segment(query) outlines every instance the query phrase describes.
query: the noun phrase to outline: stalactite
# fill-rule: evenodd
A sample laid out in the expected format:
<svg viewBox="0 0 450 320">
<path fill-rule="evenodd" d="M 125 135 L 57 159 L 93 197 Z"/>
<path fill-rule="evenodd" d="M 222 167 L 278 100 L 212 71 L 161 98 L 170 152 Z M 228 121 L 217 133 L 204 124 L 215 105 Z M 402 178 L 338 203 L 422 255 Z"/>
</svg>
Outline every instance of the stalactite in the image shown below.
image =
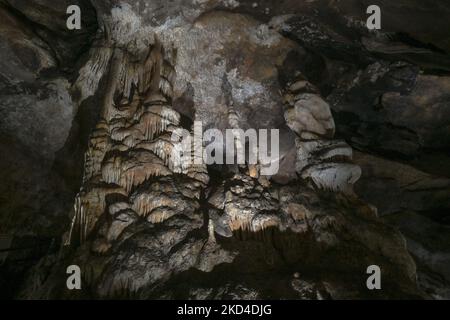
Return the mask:
<svg viewBox="0 0 450 320">
<path fill-rule="evenodd" d="M 166 79 L 162 78 L 160 80 L 159 88 L 162 93 L 165 97 L 171 97 L 173 94 L 173 89 L 171 83 L 169 83 Z"/>
<path fill-rule="evenodd" d="M 161 45 L 156 41 L 142 60 L 132 56 L 122 48 L 114 48 L 110 62 L 110 71 L 107 77 L 105 95 L 103 101 L 102 119 L 90 140 L 85 160 L 85 177 L 82 188 L 92 183 L 95 175 L 99 174 L 100 180 L 94 180 L 101 185 L 97 188 L 90 188 L 75 200 L 76 210 L 71 229 L 71 240 L 76 237 L 83 243 L 105 210 L 105 196 L 111 193 L 119 193 L 129 198 L 132 210 L 152 223 L 162 223 L 173 215 L 194 210 L 198 206 L 191 204 L 187 205 L 188 197 L 200 198 L 199 188 L 206 186 L 208 179 L 206 167 L 201 165 L 192 166 L 192 157 L 180 157 L 183 151 L 181 137 L 176 141 L 172 141 L 172 134 L 179 128 L 180 114 L 171 108 L 169 104 L 172 98 L 173 84 L 175 70 L 170 62 L 175 56 L 165 56 L 165 52 Z M 192 178 L 192 191 L 180 196 L 180 191 L 176 190 L 171 196 L 154 194 L 150 197 L 142 188 L 144 183 L 152 184 L 153 179 L 174 175 L 174 173 L 183 174 L 187 179 Z M 73 235 L 73 230 L 81 230 L 77 236 Z M 109 249 L 110 245 L 103 245 L 99 247 Z"/>
</svg>

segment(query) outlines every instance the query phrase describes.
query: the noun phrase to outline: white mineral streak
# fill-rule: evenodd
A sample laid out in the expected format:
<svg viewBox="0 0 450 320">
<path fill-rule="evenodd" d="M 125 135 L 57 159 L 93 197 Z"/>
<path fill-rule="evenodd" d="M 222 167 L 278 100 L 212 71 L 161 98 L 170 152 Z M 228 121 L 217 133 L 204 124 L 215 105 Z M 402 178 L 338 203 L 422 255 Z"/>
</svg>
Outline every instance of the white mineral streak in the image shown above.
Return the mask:
<svg viewBox="0 0 450 320">
<path fill-rule="evenodd" d="M 81 231 L 82 230 L 81 226 L 83 226 L 82 219 L 82 217 L 84 214 L 81 204 L 80 198 L 78 193 L 75 198 L 74 209 L 74 217 L 73 217 L 70 230 L 66 245 L 69 245 L 74 238 L 80 239 L 84 239 L 84 237 Z M 80 229 L 80 234 L 76 235 L 72 234 L 76 231 L 76 228 L 80 228 L 79 231 Z"/>
<path fill-rule="evenodd" d="M 108 47 L 96 47 L 90 50 L 89 58 L 85 65 L 80 69 L 79 74 L 74 87 L 80 91 L 80 102 L 93 95 L 97 90 L 100 80 L 105 73 L 109 64 L 109 62 L 113 52 L 113 49 Z"/>
<path fill-rule="evenodd" d="M 93 223 L 105 209 L 105 201 L 104 197 L 106 190 L 99 188 L 95 188 L 90 192 L 80 191 L 75 198 L 74 209 L 74 214 L 67 244 L 70 244 L 73 239 L 76 239 L 81 242 L 84 242 L 94 226 Z"/>
<path fill-rule="evenodd" d="M 209 233 L 208 241 L 215 242 L 216 242 L 216 240 L 214 228 L 214 224 L 212 220 L 213 219 L 209 219 L 208 222 L 208 235 Z"/>
<path fill-rule="evenodd" d="M 235 102 L 241 103 L 245 103 L 251 100 L 256 100 L 255 103 L 262 102 L 263 98 L 267 94 L 267 91 L 260 82 L 247 78 L 240 76 L 237 67 L 227 72 L 227 78 L 229 82 L 232 86 L 232 95 Z"/>
</svg>

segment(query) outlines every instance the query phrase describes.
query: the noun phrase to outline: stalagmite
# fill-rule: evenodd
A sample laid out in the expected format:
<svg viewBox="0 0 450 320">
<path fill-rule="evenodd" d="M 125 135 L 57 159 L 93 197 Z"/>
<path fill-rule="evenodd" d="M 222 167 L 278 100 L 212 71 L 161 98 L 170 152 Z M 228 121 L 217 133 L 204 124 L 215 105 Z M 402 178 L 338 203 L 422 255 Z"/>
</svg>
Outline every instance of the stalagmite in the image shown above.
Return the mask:
<svg viewBox="0 0 450 320">
<path fill-rule="evenodd" d="M 335 126 L 329 105 L 319 95 L 317 89 L 300 75 L 298 80 L 289 85 L 284 95 L 285 107 L 285 119 L 287 124 L 297 136 L 296 141 L 297 155 L 296 170 L 300 177 L 312 183 L 314 187 L 335 192 L 353 193 L 353 185 L 359 178 L 361 174 L 360 168 L 352 163 L 352 149 L 343 141 L 332 140 L 335 130 Z"/>
</svg>

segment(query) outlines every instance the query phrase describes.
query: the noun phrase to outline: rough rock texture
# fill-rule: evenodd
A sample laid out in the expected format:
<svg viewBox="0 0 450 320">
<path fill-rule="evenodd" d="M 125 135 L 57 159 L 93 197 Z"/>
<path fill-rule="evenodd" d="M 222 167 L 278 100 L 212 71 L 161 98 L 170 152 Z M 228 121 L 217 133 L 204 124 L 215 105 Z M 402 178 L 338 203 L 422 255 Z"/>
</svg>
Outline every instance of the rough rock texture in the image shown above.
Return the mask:
<svg viewBox="0 0 450 320">
<path fill-rule="evenodd" d="M 337 192 L 353 193 L 353 184 L 359 179 L 361 172 L 359 167 L 351 163 L 352 157 L 352 149 L 343 141 L 333 141 L 335 130 L 335 124 L 331 112 L 330 106 L 317 94 L 318 90 L 301 76 L 295 82 L 290 84 L 284 97 L 286 104 L 285 118 L 287 125 L 297 134 L 296 143 L 297 152 L 296 163 L 296 171 L 304 180 L 308 180 L 319 189 L 329 190 Z"/>
<path fill-rule="evenodd" d="M 65 6 L 63 2 L 39 1 L 0 1 L 0 111 L 2 115 L 0 122 L 0 162 L 2 182 L 0 189 L 0 234 L 12 239 L 10 243 L 0 249 L 17 248 L 23 249 L 6 252 L 9 262 L 2 267 L 1 287 L 6 289 L 0 295 L 7 297 L 11 295 L 26 270 L 45 254 L 59 246 L 62 230 L 67 228 L 68 219 L 67 212 L 70 208 L 74 192 L 72 185 L 80 182 L 65 180 L 66 171 L 54 165 L 60 161 L 60 152 L 76 127 L 78 107 L 71 92 L 71 77 L 76 63 L 82 54 L 90 45 L 90 39 L 97 28 L 95 13 L 88 2 L 82 5 L 84 16 L 82 32 L 71 33 L 66 28 Z M 68 171 L 74 171 L 74 166 L 70 165 Z"/>
<path fill-rule="evenodd" d="M 441 1 L 381 1 L 383 30 L 370 33 L 365 27 L 365 10 L 371 1 L 293 1 L 163 0 L 55 1 L 41 0 L 29 1 L 0 0 L 0 111 L 1 154 L 0 225 L 1 275 L 2 298 L 110 298 L 279 299 L 450 298 L 450 266 L 448 233 L 450 188 L 449 82 L 450 60 L 449 6 Z M 261 176 L 261 163 L 233 165 L 189 165 L 179 152 L 183 141 L 171 135 L 192 134 L 194 121 L 201 121 L 204 129 L 280 129 L 278 174 Z M 83 28 L 77 32 L 65 29 L 67 4 L 81 5 Z M 81 266 L 83 291 L 66 290 L 66 267 L 72 264 Z M 366 289 L 366 268 L 374 263 L 382 269 L 382 291 Z M 235 140 L 236 149 L 246 147 L 245 141 Z"/>
</svg>

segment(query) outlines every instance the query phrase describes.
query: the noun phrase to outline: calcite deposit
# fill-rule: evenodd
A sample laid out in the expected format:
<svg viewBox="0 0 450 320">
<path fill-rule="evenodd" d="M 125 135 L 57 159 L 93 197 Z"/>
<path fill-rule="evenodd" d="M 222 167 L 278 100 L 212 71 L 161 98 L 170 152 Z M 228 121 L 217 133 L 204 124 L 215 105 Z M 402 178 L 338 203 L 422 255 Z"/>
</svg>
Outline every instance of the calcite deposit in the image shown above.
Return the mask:
<svg viewBox="0 0 450 320">
<path fill-rule="evenodd" d="M 381 30 L 367 31 L 365 9 L 371 1 L 325 1 L 119 0 L 95 1 L 1 0 L 0 5 L 0 112 L 0 139 L 2 183 L 0 187 L 0 297 L 34 299 L 450 299 L 450 242 L 448 237 L 450 182 L 449 160 L 450 62 L 449 6 L 435 0 L 429 9 L 415 1 L 379 1 L 383 16 Z M 214 150 L 246 151 L 243 161 L 232 163 L 207 163 L 202 154 L 207 141 L 195 141 L 196 124 L 201 123 L 201 130 L 225 134 L 227 129 L 278 132 L 278 145 L 270 153 L 278 171 L 268 174 L 262 169 L 267 163 L 249 159 L 265 146 L 240 136 L 231 141 L 213 141 Z M 71 3 L 81 7 L 83 28 L 71 31 L 66 28 L 66 8 Z M 80 266 L 82 290 L 70 290 L 66 285 L 68 265 Z M 369 290 L 367 268 L 373 265 L 380 267 L 382 290 Z"/>
</svg>

